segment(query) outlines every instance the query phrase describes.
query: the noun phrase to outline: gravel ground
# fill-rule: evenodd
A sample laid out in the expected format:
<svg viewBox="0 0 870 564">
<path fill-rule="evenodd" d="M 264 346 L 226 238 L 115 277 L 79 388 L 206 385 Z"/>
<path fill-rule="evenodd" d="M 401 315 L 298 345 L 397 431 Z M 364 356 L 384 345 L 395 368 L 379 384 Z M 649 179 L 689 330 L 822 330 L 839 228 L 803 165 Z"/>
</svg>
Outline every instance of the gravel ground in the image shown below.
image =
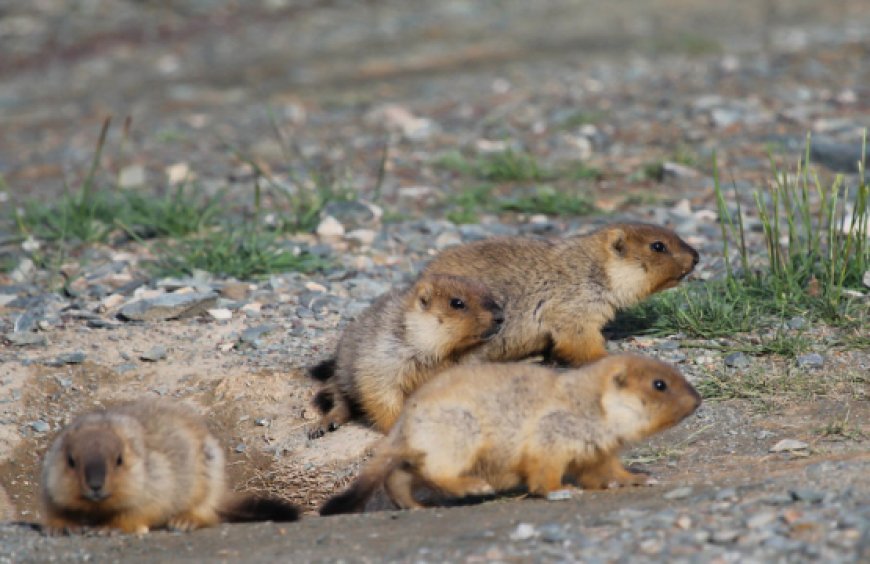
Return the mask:
<svg viewBox="0 0 870 564">
<path fill-rule="evenodd" d="M 239 216 L 250 211 L 256 164 L 280 186 L 294 186 L 297 172 L 315 164 L 342 172 L 359 199 L 329 205 L 316 232 L 289 236 L 288 247 L 330 259 L 332 267 L 309 275 L 286 273 L 250 282 L 199 273 L 184 278 L 156 278 L 141 265 L 150 250 L 115 233 L 108 244 L 75 249 L 61 268 L 68 284 L 58 292 L 55 268 L 37 267 L 44 240 L 22 240 L 14 224 L 0 223 L 0 303 L 0 516 L 29 522 L 38 519 L 36 476 L 39 460 L 53 434 L 77 412 L 101 402 L 150 394 L 181 398 L 201 406 L 224 441 L 237 488 L 271 491 L 299 503 L 309 512 L 352 478 L 376 433 L 354 425 L 309 442 L 303 428 L 316 417 L 308 402 L 316 389 L 301 370 L 331 352 L 343 325 L 388 288 L 411 279 L 432 253 L 453 244 L 506 233 L 558 237 L 626 218 L 671 225 L 703 254 L 696 281 L 722 275 L 723 257 L 709 162 L 713 152 L 746 211 L 770 175 L 767 151 L 795 160 L 809 130 L 822 179 L 842 172 L 853 187 L 862 131 L 870 125 L 870 18 L 861 0 L 838 0 L 822 8 L 810 1 L 734 2 L 723 8 L 686 0 L 609 3 L 597 1 L 497 2 L 271 2 L 256 3 L 177 1 L 169 3 L 45 0 L 0 8 L 0 206 L 10 209 L 32 198 L 53 199 L 87 171 L 102 118 L 113 114 L 101 175 L 133 189 L 163 192 L 188 173 L 209 193 L 223 192 Z M 228 526 L 187 535 L 156 533 L 144 539 L 116 537 L 45 538 L 21 525 L 0 525 L 0 560 L 266 560 L 534 561 L 866 561 L 870 555 L 868 351 L 836 348 L 837 330 L 795 317 L 787 325 L 811 339 L 813 349 L 796 359 L 721 352 L 724 341 L 630 335 L 609 342 L 610 349 L 644 352 L 675 363 L 695 383 L 754 375 L 820 384 L 809 392 L 708 402 L 681 427 L 627 453 L 628 461 L 660 478 L 662 486 L 625 491 L 576 494 L 567 502 L 503 499 L 477 506 L 323 519 L 310 517 L 295 525 Z M 586 217 L 481 211 L 475 223 L 460 225 L 446 219 L 457 197 L 477 181 L 435 164 L 452 150 L 481 156 L 508 148 L 528 152 L 550 169 L 583 165 L 600 171 L 594 177 L 553 179 L 558 191 L 579 187 L 603 213 Z M 536 182 L 498 182 L 494 197 L 526 195 Z M 749 247 L 754 258 L 763 250 L 758 218 L 749 214 Z M 131 133 L 123 140 L 118 122 L 132 115 Z M 274 127 L 294 146 L 288 158 Z"/>
</svg>

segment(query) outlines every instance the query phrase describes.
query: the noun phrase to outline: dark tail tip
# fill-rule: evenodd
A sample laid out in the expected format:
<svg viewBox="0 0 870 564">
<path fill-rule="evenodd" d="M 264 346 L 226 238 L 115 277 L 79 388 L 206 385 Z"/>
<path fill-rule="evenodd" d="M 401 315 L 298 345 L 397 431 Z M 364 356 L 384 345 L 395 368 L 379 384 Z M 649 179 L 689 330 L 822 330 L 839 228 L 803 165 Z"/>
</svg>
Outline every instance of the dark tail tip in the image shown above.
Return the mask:
<svg viewBox="0 0 870 564">
<path fill-rule="evenodd" d="M 334 376 L 336 367 L 336 358 L 330 358 L 310 368 L 307 374 L 312 378 L 319 381 L 324 382 L 330 379 Z"/>
<path fill-rule="evenodd" d="M 345 492 L 335 495 L 326 501 L 319 511 L 320 515 L 324 516 L 358 512 L 362 511 L 369 496 L 367 489 L 357 482 L 348 488 Z"/>
<path fill-rule="evenodd" d="M 229 507 L 222 510 L 221 514 L 225 521 L 234 523 L 267 521 L 282 522 L 290 522 L 299 520 L 299 509 L 295 506 L 282 500 L 271 498 L 252 496 L 246 496 L 234 501 Z"/>
</svg>

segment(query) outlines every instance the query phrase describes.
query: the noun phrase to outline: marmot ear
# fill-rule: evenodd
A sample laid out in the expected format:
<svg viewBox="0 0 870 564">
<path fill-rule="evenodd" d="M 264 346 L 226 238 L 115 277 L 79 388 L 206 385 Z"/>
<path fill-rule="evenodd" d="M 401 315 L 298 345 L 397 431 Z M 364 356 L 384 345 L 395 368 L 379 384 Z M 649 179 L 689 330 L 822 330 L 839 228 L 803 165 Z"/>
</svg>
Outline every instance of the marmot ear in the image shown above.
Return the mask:
<svg viewBox="0 0 870 564">
<path fill-rule="evenodd" d="M 416 295 L 418 303 L 423 311 L 427 310 L 431 303 L 433 291 L 431 284 L 425 282 L 418 284 Z"/>
<path fill-rule="evenodd" d="M 608 245 L 620 256 L 624 256 L 626 251 L 626 245 L 625 234 L 622 229 L 613 229 L 608 235 Z"/>
<path fill-rule="evenodd" d="M 626 386 L 627 382 L 627 375 L 625 370 L 618 370 L 613 376 L 613 382 L 618 388 L 622 388 Z"/>
</svg>

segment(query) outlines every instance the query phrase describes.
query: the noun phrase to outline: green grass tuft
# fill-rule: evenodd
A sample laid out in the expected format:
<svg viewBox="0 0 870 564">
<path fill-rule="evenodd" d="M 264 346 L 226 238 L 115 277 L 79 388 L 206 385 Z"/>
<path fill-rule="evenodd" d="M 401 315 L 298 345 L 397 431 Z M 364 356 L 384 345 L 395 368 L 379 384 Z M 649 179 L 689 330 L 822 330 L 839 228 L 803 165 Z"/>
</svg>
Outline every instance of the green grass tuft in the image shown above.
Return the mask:
<svg viewBox="0 0 870 564">
<path fill-rule="evenodd" d="M 594 202 L 587 195 L 579 191 L 561 191 L 549 186 L 543 186 L 535 190 L 532 194 L 513 198 L 503 199 L 497 203 L 498 209 L 502 211 L 511 211 L 527 213 L 538 213 L 550 215 L 587 215 L 597 211 Z"/>
<path fill-rule="evenodd" d="M 460 153 L 455 151 L 444 154 L 435 163 L 437 167 L 468 176 L 473 176 L 480 180 L 495 182 L 536 181 L 553 179 L 555 175 L 550 171 L 538 163 L 534 155 L 509 149 L 504 151 L 481 156 L 474 160 L 467 159 Z"/>
<path fill-rule="evenodd" d="M 766 193 L 755 192 L 755 204 L 763 229 L 766 252 L 761 265 L 753 264 L 747 252 L 745 220 L 739 203 L 735 214 L 729 213 L 714 160 L 714 183 L 723 238 L 723 252 L 726 262 L 726 277 L 703 284 L 689 284 L 667 293 L 656 296 L 631 312 L 652 333 L 684 333 L 690 337 L 707 339 L 769 328 L 784 319 L 797 316 L 845 328 L 867 326 L 869 309 L 865 300 L 850 298 L 847 289 L 862 290 L 862 276 L 870 267 L 870 247 L 867 243 L 870 189 L 864 181 L 847 191 L 842 175 L 826 186 L 809 166 L 809 137 L 805 155 L 798 161 L 794 174 L 789 175 L 772 163 L 774 180 Z M 756 351 L 793 355 L 808 348 L 808 343 L 789 335 L 781 335 L 759 347 Z M 738 265 L 732 264 L 731 248 L 736 246 Z M 865 178 L 863 165 L 859 165 L 859 179 Z"/>
<path fill-rule="evenodd" d="M 329 264 L 324 259 L 305 253 L 297 253 L 283 245 L 273 233 L 266 233 L 250 228 L 231 230 L 217 230 L 199 237 L 185 240 L 176 245 L 168 245 L 161 249 L 158 268 L 163 275 L 189 275 L 196 269 L 204 270 L 220 276 L 231 276 L 242 280 L 258 278 L 274 273 L 290 271 L 311 272 L 323 268 Z"/>
</svg>

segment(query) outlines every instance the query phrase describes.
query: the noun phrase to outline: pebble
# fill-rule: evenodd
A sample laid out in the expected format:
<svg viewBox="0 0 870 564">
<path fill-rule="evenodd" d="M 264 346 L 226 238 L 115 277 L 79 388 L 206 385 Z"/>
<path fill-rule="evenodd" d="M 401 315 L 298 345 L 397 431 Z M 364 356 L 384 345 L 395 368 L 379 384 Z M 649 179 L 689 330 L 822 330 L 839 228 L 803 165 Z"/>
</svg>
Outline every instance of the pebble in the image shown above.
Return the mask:
<svg viewBox="0 0 870 564">
<path fill-rule="evenodd" d="M 796 489 L 789 492 L 792 499 L 796 501 L 802 501 L 810 503 L 819 503 L 824 500 L 825 494 L 824 492 L 808 489 Z"/>
<path fill-rule="evenodd" d="M 139 358 L 144 361 L 154 362 L 165 359 L 167 355 L 167 348 L 161 345 L 156 345 L 147 351 L 141 354 Z"/>
<path fill-rule="evenodd" d="M 794 439 L 783 439 L 770 448 L 769 452 L 775 453 L 793 451 L 806 450 L 810 447 L 808 444 L 802 441 Z"/>
<path fill-rule="evenodd" d="M 713 532 L 710 537 L 710 542 L 717 544 L 726 544 L 733 543 L 740 535 L 740 531 L 735 529 L 724 529 L 722 530 L 718 530 Z"/>
<path fill-rule="evenodd" d="M 80 364 L 85 361 L 87 357 L 85 353 L 80 351 L 70 353 L 62 354 L 55 359 L 58 365 L 69 364 Z"/>
<path fill-rule="evenodd" d="M 345 228 L 337 219 L 331 216 L 327 216 L 317 225 L 316 232 L 319 237 L 329 240 L 334 240 L 342 238 L 345 233 Z"/>
<path fill-rule="evenodd" d="M 239 301 L 246 299 L 249 293 L 249 284 L 240 282 L 238 283 L 225 283 L 220 289 L 220 296 L 230 300 Z"/>
<path fill-rule="evenodd" d="M 693 488 L 688 486 L 684 486 L 672 490 L 664 494 L 662 498 L 669 500 L 674 500 L 683 499 L 688 497 L 693 493 Z"/>
<path fill-rule="evenodd" d="M 270 324 L 265 324 L 245 329 L 240 336 L 240 341 L 249 344 L 253 344 L 264 335 L 275 329 L 275 326 Z"/>
<path fill-rule="evenodd" d="M 546 497 L 547 501 L 563 501 L 572 499 L 573 495 L 572 491 L 568 489 L 563 489 L 559 490 L 556 490 L 548 493 Z"/>
<path fill-rule="evenodd" d="M 725 356 L 724 361 L 725 365 L 734 368 L 746 368 L 751 365 L 751 361 L 749 357 L 745 354 L 741 352 L 732 352 Z"/>
<path fill-rule="evenodd" d="M 50 425 L 46 422 L 42 420 L 36 420 L 29 425 L 35 432 L 40 433 L 44 433 L 50 431 L 51 429 Z"/>
<path fill-rule="evenodd" d="M 865 272 L 864 272 L 862 281 L 864 286 L 868 288 L 870 288 L 870 270 L 869 270 Z"/>
<path fill-rule="evenodd" d="M 824 358 L 821 354 L 815 353 L 809 353 L 797 357 L 797 365 L 802 368 L 816 368 L 820 367 L 824 365 Z"/>
<path fill-rule="evenodd" d="M 191 317 L 204 313 L 215 305 L 219 295 L 214 292 L 194 292 L 180 293 L 176 292 L 134 301 L 123 306 L 118 314 L 123 318 L 132 321 L 151 321 L 177 319 Z"/>
<path fill-rule="evenodd" d="M 509 536 L 512 541 L 523 541 L 531 539 L 538 535 L 538 531 L 533 524 L 523 522 L 518 524 L 516 528 Z"/>
<path fill-rule="evenodd" d="M 753 529 L 757 529 L 773 523 L 777 518 L 777 514 L 770 511 L 766 511 L 754 514 L 746 520 L 746 527 Z"/>
<path fill-rule="evenodd" d="M 11 345 L 17 346 L 40 345 L 45 345 L 47 341 L 46 337 L 42 334 L 30 332 L 14 332 L 5 334 L 4 337 Z"/>
<path fill-rule="evenodd" d="M 214 319 L 219 321 L 232 319 L 232 311 L 226 308 L 207 309 L 207 313 Z"/>
</svg>

